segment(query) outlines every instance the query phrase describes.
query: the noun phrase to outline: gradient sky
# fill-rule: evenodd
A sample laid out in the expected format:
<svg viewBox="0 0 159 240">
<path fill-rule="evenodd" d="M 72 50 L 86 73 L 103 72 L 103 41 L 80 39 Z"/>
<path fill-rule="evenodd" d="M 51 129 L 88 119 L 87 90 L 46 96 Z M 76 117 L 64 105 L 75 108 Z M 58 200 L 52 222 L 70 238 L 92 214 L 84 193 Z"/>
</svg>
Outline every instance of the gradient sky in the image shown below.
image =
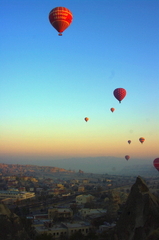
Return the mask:
<svg viewBox="0 0 159 240">
<path fill-rule="evenodd" d="M 41 0 L 0 0 L 0 7 L 0 80 L 0 155 L 36 155 L 50 156 L 57 158 L 95 156 L 109 156 L 122 157 L 126 155 L 141 158 L 149 157 L 151 160 L 159 156 L 159 0 L 65 0 L 61 1 Z M 63 6 L 70 9 L 74 17 L 72 24 L 64 33 L 62 37 L 59 37 L 57 31 L 49 24 L 48 15 L 51 9 L 58 6 Z M 113 95 L 114 88 L 121 87 L 127 89 L 127 95 L 120 105 Z M 139 141 L 140 136 L 146 138 L 143 145 Z M 86 123 L 83 118 L 89 117 L 90 121 Z M 111 106 L 116 109 L 113 114 L 110 110 Z M 126 143 L 129 139 L 133 140 L 131 144 Z"/>
</svg>

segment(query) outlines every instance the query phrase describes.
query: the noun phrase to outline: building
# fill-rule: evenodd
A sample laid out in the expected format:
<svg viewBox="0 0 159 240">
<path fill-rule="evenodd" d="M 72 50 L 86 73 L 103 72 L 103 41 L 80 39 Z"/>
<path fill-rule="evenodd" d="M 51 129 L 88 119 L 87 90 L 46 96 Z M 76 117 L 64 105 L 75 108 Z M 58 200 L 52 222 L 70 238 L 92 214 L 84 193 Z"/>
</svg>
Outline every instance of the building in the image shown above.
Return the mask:
<svg viewBox="0 0 159 240">
<path fill-rule="evenodd" d="M 68 238 L 72 235 L 77 232 L 81 232 L 84 236 L 89 235 L 87 234 L 91 231 L 91 227 L 92 228 L 90 224 L 82 221 L 69 223 L 65 223 L 61 222 L 62 223 L 54 225 L 50 222 L 49 224 L 46 224 L 46 221 L 35 221 L 33 225 L 37 234 L 40 235 L 44 233 L 50 234 L 54 235 L 53 236 L 56 240 L 61 238 L 62 235 Z"/>
<path fill-rule="evenodd" d="M 33 226 L 37 234 L 38 235 L 45 234 L 43 233 L 51 234 L 54 238 L 55 239 L 60 239 L 60 238 L 62 235 L 67 237 L 68 236 L 68 232 L 66 227 L 61 224 L 59 224 L 53 225 L 46 222 L 46 219 L 44 222 L 43 220 L 41 221 L 34 220 L 34 222 L 32 226 Z"/>
<path fill-rule="evenodd" d="M 58 182 L 57 187 L 61 189 L 65 189 L 65 188 L 63 184 L 59 184 Z"/>
<path fill-rule="evenodd" d="M 85 191 L 85 187 L 83 185 L 79 185 L 81 186 L 78 186 L 78 192 L 84 192 Z"/>
<path fill-rule="evenodd" d="M 0 199 L 12 199 L 14 201 L 18 200 L 22 200 L 35 197 L 35 193 L 27 192 L 17 191 L 19 190 L 13 191 L 9 191 L 1 190 L 0 193 Z"/>
<path fill-rule="evenodd" d="M 18 190 L 23 192 L 26 191 L 26 187 L 19 187 Z"/>
<path fill-rule="evenodd" d="M 84 208 L 82 209 L 81 209 L 78 211 L 81 217 L 86 218 L 84 217 L 95 215 L 101 216 L 100 215 L 102 216 L 106 214 L 107 210 L 105 209 L 96 209 Z"/>
<path fill-rule="evenodd" d="M 20 180 L 25 181 L 38 182 L 38 179 L 34 178 L 35 177 L 25 176 L 20 176 Z"/>
<path fill-rule="evenodd" d="M 55 220 L 62 219 L 72 219 L 73 215 L 73 211 L 71 209 L 67 208 L 52 208 L 48 209 L 48 218 L 53 220 L 57 219 Z"/>
<path fill-rule="evenodd" d="M 87 195 L 80 195 L 76 196 L 76 203 L 79 204 L 84 204 L 88 202 L 91 202 L 94 198 L 95 197 L 89 194 Z"/>
<path fill-rule="evenodd" d="M 76 184 L 74 183 L 79 183 L 79 180 L 77 179 L 73 179 L 69 182 Z"/>
<path fill-rule="evenodd" d="M 85 184 L 89 183 L 89 179 L 84 179 L 82 180 L 83 184 Z"/>
<path fill-rule="evenodd" d="M 87 236 L 89 232 L 90 232 L 92 227 L 91 227 L 90 223 L 82 222 L 76 222 L 72 223 L 63 223 L 63 226 L 65 226 L 67 230 L 68 237 L 69 237 L 73 234 L 77 232 L 81 232 L 84 236 Z"/>
</svg>

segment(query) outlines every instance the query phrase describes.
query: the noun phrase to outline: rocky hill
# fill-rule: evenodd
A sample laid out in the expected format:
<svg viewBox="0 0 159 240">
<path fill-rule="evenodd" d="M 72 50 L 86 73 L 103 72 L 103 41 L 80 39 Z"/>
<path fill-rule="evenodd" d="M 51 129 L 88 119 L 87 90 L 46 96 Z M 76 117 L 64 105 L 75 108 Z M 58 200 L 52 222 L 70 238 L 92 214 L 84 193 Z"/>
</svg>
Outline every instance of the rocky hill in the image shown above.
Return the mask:
<svg viewBox="0 0 159 240">
<path fill-rule="evenodd" d="M 19 217 L 15 214 L 10 211 L 5 205 L 1 204 L 0 205 L 0 240 L 28 240 L 30 239 L 25 229 L 24 228 L 22 223 Z"/>
<path fill-rule="evenodd" d="M 155 240 L 159 239 L 158 231 L 159 227 L 159 199 L 156 198 L 149 190 L 147 186 L 141 177 L 137 177 L 135 184 L 132 186 L 131 191 L 126 202 L 125 207 L 118 221 L 114 231 L 112 239 L 115 240 L 153 240 L 151 239 Z"/>
</svg>

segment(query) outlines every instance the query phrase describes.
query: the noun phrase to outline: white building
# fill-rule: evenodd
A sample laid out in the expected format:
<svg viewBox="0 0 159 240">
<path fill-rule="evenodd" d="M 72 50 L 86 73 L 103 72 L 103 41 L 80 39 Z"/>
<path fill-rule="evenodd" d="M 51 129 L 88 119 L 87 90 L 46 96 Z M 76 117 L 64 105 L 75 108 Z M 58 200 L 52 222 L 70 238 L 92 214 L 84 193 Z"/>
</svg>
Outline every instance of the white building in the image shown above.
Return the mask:
<svg viewBox="0 0 159 240">
<path fill-rule="evenodd" d="M 94 209 L 85 208 L 81 209 L 78 211 L 81 217 L 85 218 L 86 216 L 97 215 L 101 215 L 106 214 L 107 210 L 105 209 Z"/>
<path fill-rule="evenodd" d="M 33 225 L 38 235 L 40 235 L 44 233 L 50 234 L 56 239 L 60 239 L 60 238 L 62 235 L 68 238 L 73 234 L 76 232 L 81 232 L 84 236 L 89 235 L 87 234 L 91 231 L 91 227 L 92 228 L 90 224 L 82 221 L 70 223 L 63 223 L 54 225 L 50 225 L 48 228 L 44 222 L 40 224 L 39 220 L 36 224 L 36 221 Z"/>
<path fill-rule="evenodd" d="M 0 199 L 11 199 L 16 201 L 17 200 L 22 200 L 35 197 L 35 193 L 28 192 L 16 191 L 18 190 L 14 191 L 7 191 L 4 190 L 0 191 Z"/>
</svg>

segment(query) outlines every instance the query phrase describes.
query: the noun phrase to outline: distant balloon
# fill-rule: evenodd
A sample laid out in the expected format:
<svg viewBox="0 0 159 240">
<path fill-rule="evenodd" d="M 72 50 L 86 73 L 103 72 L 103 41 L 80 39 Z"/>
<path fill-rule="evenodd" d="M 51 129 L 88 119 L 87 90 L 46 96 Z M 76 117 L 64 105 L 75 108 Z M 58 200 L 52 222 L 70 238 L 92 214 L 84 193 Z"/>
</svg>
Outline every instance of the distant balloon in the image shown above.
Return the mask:
<svg viewBox="0 0 159 240">
<path fill-rule="evenodd" d="M 126 160 L 129 160 L 130 158 L 129 154 L 128 156 L 127 154 L 125 157 Z"/>
<path fill-rule="evenodd" d="M 159 171 L 159 158 L 155 158 L 157 159 L 154 159 L 153 164 L 155 168 Z"/>
<path fill-rule="evenodd" d="M 141 137 L 140 136 L 139 140 L 142 144 L 145 140 L 145 138 Z"/>
<path fill-rule="evenodd" d="M 90 120 L 88 119 L 90 118 L 86 117 L 84 119 L 86 122 Z"/>
<path fill-rule="evenodd" d="M 128 140 L 129 145 L 131 142 L 131 140 Z"/>
<path fill-rule="evenodd" d="M 62 36 L 63 31 L 67 28 L 68 28 L 71 23 L 72 23 L 73 17 L 73 16 L 70 10 L 64 7 L 57 7 L 53 9 L 52 9 L 49 14 L 49 20 L 51 24 L 59 33 L 59 34 L 57 35 Z"/>
<path fill-rule="evenodd" d="M 113 112 L 115 111 L 115 108 L 113 108 L 109 109 Z"/>
<path fill-rule="evenodd" d="M 115 89 L 113 93 L 115 97 L 119 102 L 120 104 L 121 102 L 124 98 L 126 95 L 126 90 L 122 88 L 119 88 Z"/>
</svg>

